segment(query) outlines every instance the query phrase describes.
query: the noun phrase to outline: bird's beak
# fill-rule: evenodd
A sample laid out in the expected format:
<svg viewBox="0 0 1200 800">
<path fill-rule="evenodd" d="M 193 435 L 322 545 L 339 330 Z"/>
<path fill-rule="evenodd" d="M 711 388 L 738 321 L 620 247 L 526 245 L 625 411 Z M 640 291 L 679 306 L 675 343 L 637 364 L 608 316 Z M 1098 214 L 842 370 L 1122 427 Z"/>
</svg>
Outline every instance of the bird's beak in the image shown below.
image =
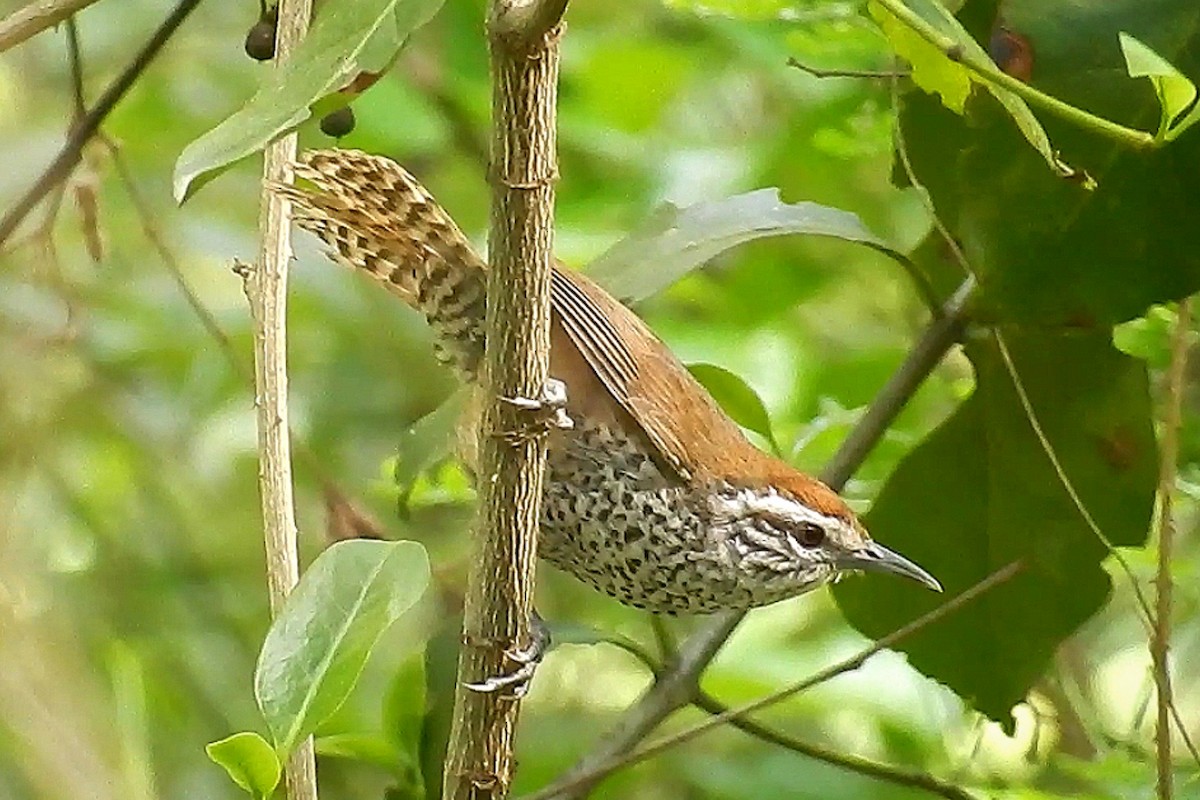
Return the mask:
<svg viewBox="0 0 1200 800">
<path fill-rule="evenodd" d="M 863 548 L 847 557 L 847 568 L 873 572 L 891 573 L 914 580 L 937 592 L 943 591 L 941 584 L 932 575 L 912 561 L 873 541 Z"/>
</svg>

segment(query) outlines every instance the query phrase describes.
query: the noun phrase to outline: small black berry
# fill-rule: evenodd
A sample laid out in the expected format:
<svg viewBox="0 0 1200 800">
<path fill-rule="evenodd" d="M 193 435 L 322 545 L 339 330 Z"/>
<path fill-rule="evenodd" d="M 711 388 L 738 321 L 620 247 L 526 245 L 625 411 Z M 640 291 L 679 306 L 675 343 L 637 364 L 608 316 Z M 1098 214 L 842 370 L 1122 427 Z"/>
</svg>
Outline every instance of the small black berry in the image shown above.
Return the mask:
<svg viewBox="0 0 1200 800">
<path fill-rule="evenodd" d="M 246 36 L 244 44 L 245 51 L 249 57 L 259 61 L 268 61 L 274 57 L 277 22 L 277 7 L 274 6 L 264 12 L 258 21 L 251 27 Z"/>
<path fill-rule="evenodd" d="M 340 138 L 352 132 L 355 126 L 355 116 L 350 106 L 345 106 L 329 113 L 320 120 L 319 126 L 321 131 L 332 138 Z"/>
</svg>

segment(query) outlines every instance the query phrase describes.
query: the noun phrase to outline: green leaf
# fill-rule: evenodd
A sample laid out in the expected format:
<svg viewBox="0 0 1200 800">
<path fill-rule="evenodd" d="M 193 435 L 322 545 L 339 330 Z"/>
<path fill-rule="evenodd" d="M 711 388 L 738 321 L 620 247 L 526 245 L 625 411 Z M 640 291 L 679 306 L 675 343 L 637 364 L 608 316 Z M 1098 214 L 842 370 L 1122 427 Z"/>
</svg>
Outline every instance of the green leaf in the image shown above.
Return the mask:
<svg viewBox="0 0 1200 800">
<path fill-rule="evenodd" d="M 460 391 L 453 394 L 434 410 L 419 419 L 402 434 L 397 446 L 398 454 L 394 475 L 396 483 L 404 495 L 409 492 L 419 476 L 427 469 L 452 454 L 455 442 L 456 430 L 466 402 L 465 391 Z"/>
<path fill-rule="evenodd" d="M 1185 76 L 1169 62 L 1139 40 L 1124 32 L 1120 32 L 1119 39 L 1129 75 L 1133 77 L 1149 77 L 1160 103 L 1161 115 L 1156 138 L 1162 141 L 1171 141 L 1200 119 L 1200 106 L 1197 102 L 1197 89 L 1194 83 Z"/>
<path fill-rule="evenodd" d="M 1110 579 L 1101 565 L 1108 551 L 1082 518 L 1034 433 L 993 339 L 969 343 L 966 351 L 977 371 L 977 388 L 968 400 L 896 468 L 864 522 L 874 537 L 925 567 L 943 583 L 947 593 L 940 597 L 902 581 L 875 576 L 839 583 L 833 591 L 850 624 L 874 638 L 894 630 L 1016 559 L 1024 563 L 1023 573 L 955 614 L 909 638 L 900 648 L 918 671 L 945 684 L 981 712 L 1011 728 L 1010 708 L 1025 696 L 1063 640 L 1102 607 L 1110 591 Z M 1008 332 L 1006 342 L 1041 427 L 1080 498 L 1105 535 L 1118 547 L 1144 544 L 1154 501 L 1157 461 L 1146 365 L 1116 351 L 1105 333 L 1059 335 Z"/>
<path fill-rule="evenodd" d="M 945 106 L 961 116 L 972 84 L 978 84 L 993 96 L 1007 112 L 1026 140 L 1037 152 L 1056 175 L 1073 176 L 1076 172 L 1060 160 L 1045 131 L 1024 100 L 1013 92 L 983 80 L 965 67 L 949 58 L 944 52 L 916 34 L 914 30 L 877 2 L 872 0 L 868 8 L 880 23 L 894 49 L 911 64 L 913 81 L 926 91 L 940 95 Z M 903 0 L 905 6 L 941 34 L 949 38 L 962 53 L 961 59 L 977 64 L 990 65 L 999 72 L 987 51 L 976 42 L 948 9 L 936 0 Z"/>
<path fill-rule="evenodd" d="M 777 189 L 761 189 L 711 202 L 703 202 L 683 208 L 668 204 L 653 214 L 646 224 L 617 243 L 585 268 L 588 275 L 616 297 L 626 302 L 636 302 L 654 294 L 719 254 L 741 244 L 763 238 L 791 234 L 805 234 L 831 237 L 867 245 L 905 263 L 907 259 L 866 228 L 856 214 L 809 202 L 783 203 Z"/>
<path fill-rule="evenodd" d="M 975 317 L 1046 327 L 1104 327 L 1142 315 L 1149 305 L 1177 300 L 1200 290 L 1200 250 L 1195 245 L 1195 220 L 1200 218 L 1200 137 L 1194 129 L 1168 146 L 1143 153 L 1070 124 L 1055 127 L 1055 143 L 1099 183 L 1094 192 L 1051 175 L 1010 124 L 1006 113 L 986 96 L 972 102 L 965 120 L 922 92 L 908 92 L 902 100 L 901 121 L 908 154 L 919 182 L 929 190 L 940 219 L 957 239 L 980 283 Z M 1144 0 L 1051 4 L 1036 0 L 1005 0 L 1005 27 L 1028 41 L 1036 59 L 1033 68 L 1038 87 L 1071 104 L 1126 125 L 1154 129 L 1160 106 L 1148 82 L 1130 80 L 1117 41 L 1118 30 L 1130 30 L 1195 80 L 1200 74 L 1200 5 L 1192 0 L 1154 0 L 1152 14 Z M 947 250 L 939 240 L 932 240 L 915 262 L 943 278 L 931 281 L 941 291 L 962 281 L 962 267 L 938 256 Z"/>
<path fill-rule="evenodd" d="M 394 56 L 408 35 L 430 19 L 444 0 L 343 0 L 323 5 L 303 41 L 280 68 L 265 67 L 261 85 L 245 106 L 186 147 L 175 164 L 173 183 L 176 202 L 181 202 L 233 163 L 256 152 L 280 136 L 295 129 L 310 116 L 310 107 L 337 91 L 349 86 L 362 72 L 387 66 L 380 61 Z"/>
<path fill-rule="evenodd" d="M 762 436 L 768 441 L 774 453 L 778 456 L 780 449 L 768 413 L 761 398 L 740 376 L 716 365 L 704 363 L 687 364 L 687 368 L 737 424 Z"/>
<path fill-rule="evenodd" d="M 879 25 L 895 52 L 910 65 L 912 81 L 926 92 L 940 96 L 944 105 L 958 114 L 965 113 L 965 105 L 972 89 L 972 77 L 970 71 L 961 64 L 951 60 L 937 47 L 919 35 L 877 2 L 873 0 L 868 3 L 868 11 Z"/>
<path fill-rule="evenodd" d="M 428 710 L 427 681 L 425 669 L 426 653 L 423 647 L 419 652 L 414 653 L 398 667 L 392 679 L 383 709 L 383 731 L 401 757 L 398 761 L 405 784 L 413 789 L 413 794 L 422 797 L 426 795 L 421 768 L 422 743 L 425 739 L 425 723 Z"/>
<path fill-rule="evenodd" d="M 259 734 L 252 732 L 241 732 L 207 745 L 205 749 L 210 759 L 223 768 L 233 781 L 257 800 L 269 797 L 277 786 L 281 776 L 281 764 L 270 744 Z"/>
<path fill-rule="evenodd" d="M 284 755 L 339 707 L 355 683 L 374 644 L 388 627 L 419 600 L 429 581 L 429 564 L 424 548 L 416 542 L 385 542 L 359 540 L 335 543 L 313 562 L 273 623 L 264 642 L 255 673 L 255 695 L 273 736 L 277 752 Z"/>
</svg>

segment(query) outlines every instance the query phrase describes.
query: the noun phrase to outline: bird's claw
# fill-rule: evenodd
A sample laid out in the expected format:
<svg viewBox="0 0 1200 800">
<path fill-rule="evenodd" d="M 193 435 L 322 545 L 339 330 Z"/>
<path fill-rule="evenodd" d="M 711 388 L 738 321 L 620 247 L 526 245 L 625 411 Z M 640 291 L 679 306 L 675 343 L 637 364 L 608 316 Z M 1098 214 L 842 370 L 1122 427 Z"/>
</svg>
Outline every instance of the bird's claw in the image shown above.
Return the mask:
<svg viewBox="0 0 1200 800">
<path fill-rule="evenodd" d="M 535 612 L 530 619 L 530 640 L 527 646 L 505 650 L 504 654 L 507 661 L 513 665 L 513 669 L 503 673 L 489 676 L 477 682 L 464 683 L 465 688 L 482 693 L 499 693 L 504 699 L 515 700 L 523 698 L 527 693 L 534 675 L 550 645 L 550 630 Z"/>
<path fill-rule="evenodd" d="M 520 396 L 510 397 L 500 397 L 501 401 L 513 407 L 522 413 L 523 418 L 514 430 L 505 432 L 504 437 L 515 442 L 525 441 L 547 432 L 552 429 L 568 430 L 574 428 L 574 422 L 566 412 L 567 398 L 566 384 L 559 380 L 550 377 L 543 386 L 537 398 Z"/>
</svg>

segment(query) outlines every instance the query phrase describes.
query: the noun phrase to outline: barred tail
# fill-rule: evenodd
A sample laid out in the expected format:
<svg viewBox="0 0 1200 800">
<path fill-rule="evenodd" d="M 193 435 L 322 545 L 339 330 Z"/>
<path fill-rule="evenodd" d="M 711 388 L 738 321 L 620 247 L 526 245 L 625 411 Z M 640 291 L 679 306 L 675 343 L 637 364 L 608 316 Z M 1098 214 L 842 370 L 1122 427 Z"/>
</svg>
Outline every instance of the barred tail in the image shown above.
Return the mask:
<svg viewBox="0 0 1200 800">
<path fill-rule="evenodd" d="M 328 255 L 337 263 L 368 274 L 425 316 L 434 334 L 439 357 L 453 364 L 468 380 L 476 375 L 484 352 L 484 337 L 486 265 L 448 214 L 406 170 L 389 159 L 353 150 L 324 150 L 305 153 L 295 167 L 296 184 L 276 186 L 278 192 L 292 201 L 295 221 L 329 246 Z"/>
</svg>

